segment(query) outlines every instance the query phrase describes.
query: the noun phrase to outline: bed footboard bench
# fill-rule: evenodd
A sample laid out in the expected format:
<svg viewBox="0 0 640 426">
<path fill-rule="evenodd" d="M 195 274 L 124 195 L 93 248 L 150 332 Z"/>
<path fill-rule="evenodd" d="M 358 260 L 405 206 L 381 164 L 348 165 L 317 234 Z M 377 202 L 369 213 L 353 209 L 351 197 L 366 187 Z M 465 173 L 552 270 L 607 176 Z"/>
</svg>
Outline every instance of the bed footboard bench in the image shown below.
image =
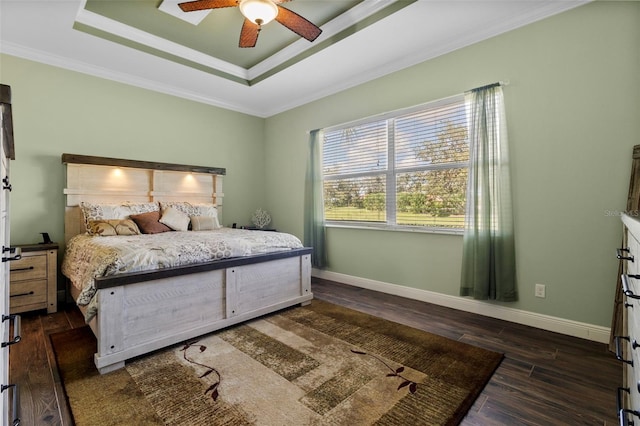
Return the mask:
<svg viewBox="0 0 640 426">
<path fill-rule="evenodd" d="M 227 259 L 182 267 L 96 278 L 98 313 L 89 323 L 97 339 L 97 352 L 94 357 L 95 364 L 101 374 L 123 367 L 126 360 L 174 344 L 190 339 L 294 305 L 310 303 L 313 296 L 311 290 L 311 247 L 246 257 Z"/>
</svg>

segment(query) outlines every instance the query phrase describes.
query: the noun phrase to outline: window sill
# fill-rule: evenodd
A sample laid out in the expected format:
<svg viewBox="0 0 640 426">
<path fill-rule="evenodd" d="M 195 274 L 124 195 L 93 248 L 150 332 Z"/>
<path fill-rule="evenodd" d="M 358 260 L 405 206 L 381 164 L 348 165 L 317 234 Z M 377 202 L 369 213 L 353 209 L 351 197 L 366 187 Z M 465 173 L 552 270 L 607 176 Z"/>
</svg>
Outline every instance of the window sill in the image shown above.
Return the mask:
<svg viewBox="0 0 640 426">
<path fill-rule="evenodd" d="M 374 224 L 358 222 L 350 223 L 345 223 L 325 222 L 325 227 L 330 228 L 357 229 L 386 231 L 420 233 L 433 234 L 456 235 L 462 236 L 464 231 L 461 229 L 449 229 L 422 227 L 416 227 L 396 225 L 378 224 Z"/>
</svg>

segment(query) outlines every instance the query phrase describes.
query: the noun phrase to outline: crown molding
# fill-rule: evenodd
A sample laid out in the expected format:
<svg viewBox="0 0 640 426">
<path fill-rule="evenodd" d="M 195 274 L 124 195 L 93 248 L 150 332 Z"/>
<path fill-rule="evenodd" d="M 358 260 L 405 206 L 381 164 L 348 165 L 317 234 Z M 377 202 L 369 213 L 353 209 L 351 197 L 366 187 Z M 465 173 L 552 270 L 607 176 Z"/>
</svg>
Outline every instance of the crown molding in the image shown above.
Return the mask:
<svg viewBox="0 0 640 426">
<path fill-rule="evenodd" d="M 109 39 L 110 36 L 143 46 L 153 51 L 161 52 L 165 55 L 183 59 L 194 64 L 201 65 L 198 69 L 215 74 L 224 78 L 226 74 L 243 80 L 244 84 L 251 85 L 254 79 L 271 75 L 289 66 L 293 65 L 306 57 L 305 52 L 310 51 L 318 51 L 330 46 L 334 42 L 324 43 L 322 49 L 315 49 L 319 44 L 330 39 L 360 22 L 396 3 L 403 7 L 413 2 L 404 0 L 401 4 L 396 0 L 364 1 L 341 15 L 333 19 L 322 26 L 323 32 L 313 44 L 303 39 L 300 39 L 248 69 L 228 62 L 138 29 L 85 9 L 87 0 L 82 0 L 75 19 L 76 23 L 104 33 L 95 35 Z M 79 26 L 76 28 L 84 32 L 84 27 Z M 216 70 L 220 72 L 211 72 L 206 69 Z M 184 65 L 189 66 L 189 64 L 180 62 Z"/>
<path fill-rule="evenodd" d="M 246 69 L 195 50 L 162 38 L 122 23 L 87 10 L 81 7 L 76 17 L 76 22 L 134 42 L 193 62 L 208 67 L 216 69 L 244 80 L 248 80 L 248 73 Z"/>
<path fill-rule="evenodd" d="M 145 62 L 150 67 L 160 68 L 173 75 L 185 74 L 199 78 L 208 88 L 200 93 L 193 84 L 180 87 L 180 79 L 166 80 L 161 73 L 157 78 L 148 78 L 136 69 L 129 71 L 121 66 L 119 70 L 111 70 L 105 65 L 96 65 L 73 58 L 65 54 L 54 53 L 4 40 L 0 43 L 0 52 L 38 62 L 201 103 L 258 117 L 266 118 L 334 94 L 415 65 L 464 47 L 590 2 L 592 0 L 572 0 L 559 2 L 528 2 L 524 13 L 513 14 L 507 19 L 498 20 L 469 31 L 465 31 L 426 48 L 415 48 L 411 54 L 397 53 L 395 58 L 386 54 L 386 61 L 380 62 L 373 57 L 367 63 L 359 62 L 357 68 L 341 67 L 339 75 L 321 76 L 324 84 L 312 84 L 308 87 L 297 85 L 295 96 L 285 91 L 279 97 L 278 86 L 281 81 L 288 82 L 294 81 L 297 75 L 306 75 L 328 61 L 341 65 L 350 63 L 351 58 L 348 47 L 363 42 L 382 43 L 384 36 L 397 27 L 398 20 L 414 17 L 410 25 L 415 25 L 418 19 L 416 11 L 425 11 L 424 5 L 432 3 L 419 1 L 411 4 L 419 6 L 414 10 L 409 6 L 389 16 L 389 22 L 385 19 L 378 20 L 376 24 L 354 32 L 345 39 L 334 43 L 308 57 L 300 58 L 293 68 L 281 69 L 254 86 L 234 83 L 230 76 L 222 76 L 213 72 L 205 72 L 191 63 L 182 62 L 149 54 Z M 123 49 L 122 44 L 114 43 L 111 54 L 115 55 Z M 108 41 L 100 39 L 102 44 L 91 44 L 95 50 L 107 46 Z M 384 3 L 390 8 L 399 2 L 389 0 Z M 375 15 L 377 9 L 367 9 L 367 13 Z M 71 21 L 79 11 L 74 8 Z M 203 72 L 200 78 L 194 69 Z M 350 20 L 344 17 L 343 26 Z M 208 73 L 212 79 L 204 79 Z M 335 29 L 341 28 L 338 21 Z M 211 89 L 219 86 L 220 90 Z"/>
<path fill-rule="evenodd" d="M 529 24 L 589 3 L 594 0 L 575 0 L 553 3 L 542 7 L 538 4 L 533 4 L 528 13 L 518 15 L 509 20 L 499 20 L 494 25 L 484 27 L 474 32 L 467 32 L 458 37 L 454 37 L 440 42 L 438 48 L 416 52 L 412 55 L 406 55 L 393 61 L 389 61 L 383 65 L 359 73 L 349 78 L 342 79 L 339 83 L 315 92 L 305 97 L 300 97 L 291 102 L 277 105 L 264 111 L 264 116 L 269 117 L 320 99 L 357 86 L 384 76 L 419 64 L 457 50 L 483 41 Z"/>
<path fill-rule="evenodd" d="M 318 38 L 313 42 L 317 45 L 327 40 L 352 26 L 357 23 L 383 10 L 399 0 L 381 0 L 373 2 L 362 2 L 351 9 L 328 22 L 322 26 L 322 32 Z M 302 38 L 276 53 L 247 70 L 248 80 L 252 80 L 265 74 L 302 54 L 306 51 L 311 49 L 315 46 Z"/>
<path fill-rule="evenodd" d="M 1 53 L 68 70 L 129 85 L 193 101 L 262 118 L 266 118 L 263 111 L 248 108 L 244 105 L 233 104 L 199 94 L 194 92 L 188 91 L 176 86 L 172 86 L 152 80 L 142 78 L 126 73 L 119 72 L 60 56 L 17 45 L 13 43 L 3 42 L 0 46 Z"/>
</svg>

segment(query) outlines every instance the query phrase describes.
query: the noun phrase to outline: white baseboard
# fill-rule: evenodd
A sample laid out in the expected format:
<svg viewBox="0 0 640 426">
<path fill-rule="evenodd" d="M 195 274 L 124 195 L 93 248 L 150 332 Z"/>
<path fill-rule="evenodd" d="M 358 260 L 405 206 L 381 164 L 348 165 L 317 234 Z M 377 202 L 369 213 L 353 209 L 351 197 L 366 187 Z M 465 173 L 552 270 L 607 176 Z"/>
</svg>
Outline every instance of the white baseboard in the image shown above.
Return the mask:
<svg viewBox="0 0 640 426">
<path fill-rule="evenodd" d="M 610 328 L 575 321 L 516 309 L 463 297 L 449 295 L 363 278 L 313 268 L 312 276 L 354 286 L 408 298 L 473 313 L 521 324 L 602 343 L 609 343 Z"/>
</svg>

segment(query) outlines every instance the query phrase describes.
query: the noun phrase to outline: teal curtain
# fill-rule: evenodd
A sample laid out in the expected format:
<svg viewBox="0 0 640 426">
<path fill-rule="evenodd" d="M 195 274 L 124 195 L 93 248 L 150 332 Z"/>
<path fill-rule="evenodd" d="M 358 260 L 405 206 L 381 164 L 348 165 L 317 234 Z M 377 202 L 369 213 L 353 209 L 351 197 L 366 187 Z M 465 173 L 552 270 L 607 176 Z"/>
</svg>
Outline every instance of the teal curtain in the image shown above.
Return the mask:
<svg viewBox="0 0 640 426">
<path fill-rule="evenodd" d="M 327 264 L 327 259 L 325 243 L 325 234 L 322 173 L 322 134 L 321 130 L 315 130 L 310 132 L 310 153 L 306 176 L 305 189 L 304 224 L 304 245 L 308 247 L 313 247 L 312 259 L 312 265 L 317 268 L 324 268 Z"/>
<path fill-rule="evenodd" d="M 475 299 L 507 301 L 517 301 L 515 243 L 511 196 L 507 138 L 503 94 L 500 83 L 472 90 L 466 94 L 466 104 L 468 109 L 470 154 L 463 250 L 463 258 L 460 295 L 471 296 Z"/>
</svg>

